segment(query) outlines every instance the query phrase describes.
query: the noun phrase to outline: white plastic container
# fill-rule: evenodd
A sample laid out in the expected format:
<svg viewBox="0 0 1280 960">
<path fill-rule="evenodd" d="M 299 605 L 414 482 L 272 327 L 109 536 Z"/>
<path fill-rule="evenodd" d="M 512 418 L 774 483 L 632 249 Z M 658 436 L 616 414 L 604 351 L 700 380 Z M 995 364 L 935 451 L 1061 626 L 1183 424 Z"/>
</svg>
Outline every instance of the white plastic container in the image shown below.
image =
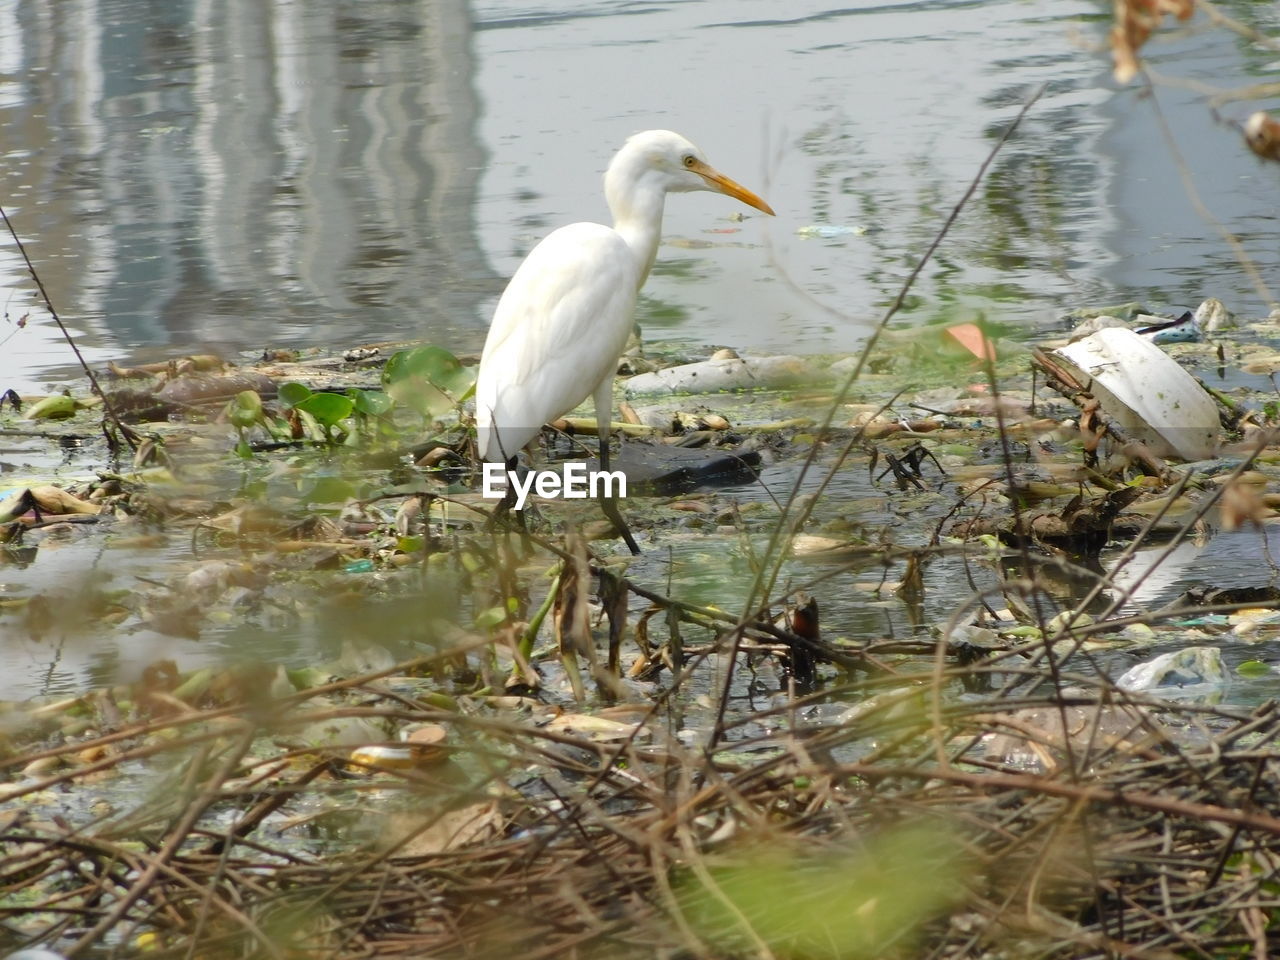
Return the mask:
<svg viewBox="0 0 1280 960">
<path fill-rule="evenodd" d="M 1194 378 L 1157 346 L 1127 328 L 1108 327 L 1052 353 L 1098 400 L 1104 413 L 1133 438 L 1147 443 L 1157 455 L 1192 461 L 1215 457 L 1220 441 L 1220 427 L 1216 403 Z"/>
</svg>

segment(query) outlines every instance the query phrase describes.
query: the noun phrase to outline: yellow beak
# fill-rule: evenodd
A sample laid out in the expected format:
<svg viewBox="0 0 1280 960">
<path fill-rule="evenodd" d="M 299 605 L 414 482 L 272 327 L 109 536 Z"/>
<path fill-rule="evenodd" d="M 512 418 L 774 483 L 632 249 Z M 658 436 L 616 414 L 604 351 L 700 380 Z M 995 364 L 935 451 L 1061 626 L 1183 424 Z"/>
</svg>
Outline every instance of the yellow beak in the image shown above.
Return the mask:
<svg viewBox="0 0 1280 960">
<path fill-rule="evenodd" d="M 735 198 L 748 205 L 770 215 L 775 215 L 773 210 L 762 198 L 708 165 L 698 160 L 694 159 L 692 163 L 686 163 L 686 167 L 706 179 L 713 189 Z"/>
</svg>

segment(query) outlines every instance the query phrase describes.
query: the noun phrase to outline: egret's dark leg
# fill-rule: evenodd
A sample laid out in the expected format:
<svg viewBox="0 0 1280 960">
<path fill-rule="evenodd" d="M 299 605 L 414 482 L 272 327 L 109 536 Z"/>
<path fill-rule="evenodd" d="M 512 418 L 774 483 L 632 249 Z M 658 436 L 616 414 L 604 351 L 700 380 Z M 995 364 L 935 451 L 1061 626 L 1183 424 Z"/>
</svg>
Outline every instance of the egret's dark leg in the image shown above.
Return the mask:
<svg viewBox="0 0 1280 960">
<path fill-rule="evenodd" d="M 609 442 L 611 419 L 613 372 L 611 371 L 595 389 L 593 397 L 596 414 L 599 457 L 601 472 L 609 472 L 610 446 Z M 615 526 L 633 555 L 638 555 L 640 550 L 619 510 L 615 499 L 602 488 L 599 499 L 603 513 Z M 612 489 L 611 483 L 608 489 Z"/>
<path fill-rule="evenodd" d="M 491 519 L 491 523 L 495 524 L 505 518 L 506 514 L 515 506 L 517 495 L 510 478 L 510 472 L 516 470 L 518 465 L 518 457 L 512 457 L 505 462 L 504 469 L 508 472 L 506 491 L 495 507 Z"/>
<path fill-rule="evenodd" d="M 612 522 L 621 535 L 632 554 L 637 556 L 641 552 L 618 508 L 616 499 L 609 495 L 602 487 L 599 499 L 602 510 L 607 518 Z M 609 436 L 606 427 L 599 437 L 599 458 L 601 471 L 608 473 L 610 467 L 610 451 Z M 613 489 L 611 484 L 608 489 Z"/>
<path fill-rule="evenodd" d="M 525 510 L 515 510 L 515 516 L 526 556 L 533 553 L 533 546 L 525 515 L 528 505 Z M 530 468 L 519 465 L 517 456 L 507 460 L 506 469 L 517 473 L 522 481 Z M 517 497 L 513 483 L 509 483 L 504 502 L 509 501 L 510 505 L 514 506 Z"/>
<path fill-rule="evenodd" d="M 505 461 L 505 469 L 508 473 L 508 481 L 505 494 L 496 506 L 490 520 L 490 527 L 500 524 L 515 506 L 517 499 L 515 485 L 511 482 L 510 473 L 515 472 L 522 475 L 527 470 L 519 465 L 518 456 L 514 456 Z M 515 510 L 515 522 L 521 534 L 526 554 L 533 552 L 530 537 L 523 510 Z"/>
</svg>

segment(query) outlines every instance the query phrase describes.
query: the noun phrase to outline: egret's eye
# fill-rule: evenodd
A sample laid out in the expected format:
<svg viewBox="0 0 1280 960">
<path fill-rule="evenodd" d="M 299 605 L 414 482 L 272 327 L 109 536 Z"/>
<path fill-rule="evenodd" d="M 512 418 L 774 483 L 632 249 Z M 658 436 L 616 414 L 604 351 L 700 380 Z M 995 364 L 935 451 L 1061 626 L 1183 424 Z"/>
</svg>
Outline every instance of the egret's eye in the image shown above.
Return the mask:
<svg viewBox="0 0 1280 960">
<path fill-rule="evenodd" d="M 683 165 L 687 168 L 693 168 L 696 162 L 696 158 L 692 155 L 686 155 L 683 159 Z"/>
</svg>

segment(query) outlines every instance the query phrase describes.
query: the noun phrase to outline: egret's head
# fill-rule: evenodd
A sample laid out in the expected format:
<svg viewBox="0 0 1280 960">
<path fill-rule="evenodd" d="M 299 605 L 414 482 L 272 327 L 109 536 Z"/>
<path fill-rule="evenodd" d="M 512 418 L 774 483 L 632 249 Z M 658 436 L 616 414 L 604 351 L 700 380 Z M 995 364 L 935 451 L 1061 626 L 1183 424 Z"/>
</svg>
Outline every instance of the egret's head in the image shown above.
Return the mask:
<svg viewBox="0 0 1280 960">
<path fill-rule="evenodd" d="M 773 211 L 763 199 L 710 166 L 697 146 L 679 134 L 664 130 L 650 130 L 632 136 L 612 160 L 605 177 L 606 194 L 611 207 L 615 206 L 614 199 L 650 191 L 660 196 L 668 192 L 713 191 L 728 195 L 773 216 Z"/>
</svg>

